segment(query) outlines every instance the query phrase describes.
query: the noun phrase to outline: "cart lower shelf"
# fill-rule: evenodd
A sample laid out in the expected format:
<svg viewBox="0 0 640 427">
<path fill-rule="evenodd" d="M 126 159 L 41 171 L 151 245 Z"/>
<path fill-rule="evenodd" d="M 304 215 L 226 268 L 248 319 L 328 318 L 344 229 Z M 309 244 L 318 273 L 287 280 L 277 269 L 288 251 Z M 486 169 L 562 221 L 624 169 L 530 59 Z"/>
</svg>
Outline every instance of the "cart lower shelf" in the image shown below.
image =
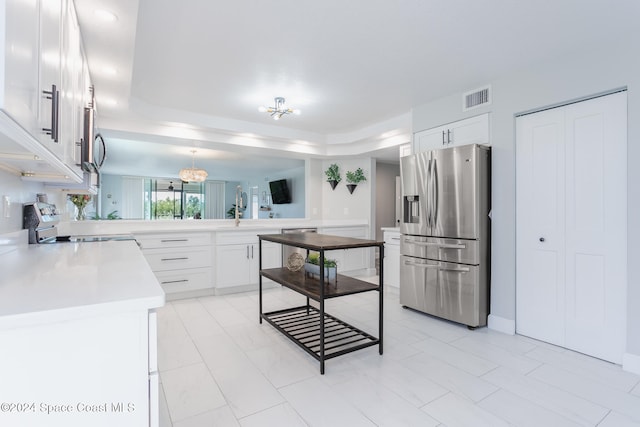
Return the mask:
<svg viewBox="0 0 640 427">
<path fill-rule="evenodd" d="M 379 339 L 326 313 L 324 315 L 324 357 L 322 357 L 320 345 L 320 311 L 312 306 L 302 306 L 261 314 L 263 318 L 308 353 L 320 361 L 339 356 L 354 351 L 379 344 Z"/>
</svg>

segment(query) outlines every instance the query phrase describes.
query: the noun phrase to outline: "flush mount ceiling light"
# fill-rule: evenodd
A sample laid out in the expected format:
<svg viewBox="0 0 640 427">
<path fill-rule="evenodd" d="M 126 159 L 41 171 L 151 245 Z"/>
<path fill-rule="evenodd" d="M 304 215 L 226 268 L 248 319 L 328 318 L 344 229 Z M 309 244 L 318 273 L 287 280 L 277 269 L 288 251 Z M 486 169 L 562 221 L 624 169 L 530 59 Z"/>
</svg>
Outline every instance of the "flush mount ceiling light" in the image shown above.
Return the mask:
<svg viewBox="0 0 640 427">
<path fill-rule="evenodd" d="M 274 98 L 275 105 L 272 107 L 266 107 L 262 106 L 257 109 L 261 112 L 265 112 L 270 113 L 271 117 L 275 120 L 279 120 L 283 115 L 289 114 L 293 114 L 298 115 L 301 113 L 299 109 L 293 109 L 285 106 L 285 98 L 281 97 Z"/>
<path fill-rule="evenodd" d="M 179 176 L 182 181 L 189 182 L 203 182 L 207 178 L 208 174 L 204 169 L 195 168 L 195 156 L 196 150 L 191 150 L 192 156 L 193 154 L 192 161 L 192 167 L 183 169 L 179 171 Z"/>
</svg>

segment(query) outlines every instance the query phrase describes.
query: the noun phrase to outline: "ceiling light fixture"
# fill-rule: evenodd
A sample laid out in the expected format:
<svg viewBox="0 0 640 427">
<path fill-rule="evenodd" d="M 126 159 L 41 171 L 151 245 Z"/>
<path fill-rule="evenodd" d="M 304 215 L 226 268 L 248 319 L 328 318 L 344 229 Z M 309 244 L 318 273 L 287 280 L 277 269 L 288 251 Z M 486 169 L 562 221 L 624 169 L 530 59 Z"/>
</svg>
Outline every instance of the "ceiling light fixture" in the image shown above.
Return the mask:
<svg viewBox="0 0 640 427">
<path fill-rule="evenodd" d="M 182 181 L 189 182 L 203 182 L 207 178 L 208 174 L 204 169 L 195 168 L 195 156 L 196 150 L 191 150 L 192 156 L 193 154 L 192 161 L 192 167 L 183 169 L 179 171 L 179 176 Z"/>
<path fill-rule="evenodd" d="M 262 106 L 257 109 L 261 112 L 265 112 L 270 113 L 271 117 L 275 120 L 279 120 L 283 115 L 289 114 L 293 114 L 298 115 L 301 113 L 299 109 L 293 109 L 285 106 L 285 98 L 281 97 L 274 98 L 275 104 L 273 107 L 266 107 Z"/>
</svg>

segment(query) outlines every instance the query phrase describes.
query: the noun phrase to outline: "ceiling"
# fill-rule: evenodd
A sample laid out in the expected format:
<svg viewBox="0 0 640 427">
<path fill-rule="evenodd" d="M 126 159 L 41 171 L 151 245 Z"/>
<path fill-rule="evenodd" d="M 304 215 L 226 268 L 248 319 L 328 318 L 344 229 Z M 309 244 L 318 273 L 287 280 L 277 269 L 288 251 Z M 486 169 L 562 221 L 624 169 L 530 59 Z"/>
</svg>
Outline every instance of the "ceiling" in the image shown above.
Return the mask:
<svg viewBox="0 0 640 427">
<path fill-rule="evenodd" d="M 522 68 L 577 51 L 606 46 L 628 35 L 640 13 L 640 3 L 635 0 L 541 0 L 524 2 L 508 0 L 326 0 L 315 2 L 288 0 L 242 0 L 227 2 L 208 0 L 75 0 L 86 52 L 97 98 L 98 123 L 109 147 L 104 172 L 123 173 L 148 167 L 158 175 L 169 176 L 191 161 L 190 149 L 197 148 L 195 165 L 214 169 L 234 180 L 240 172 L 286 169 L 310 157 L 372 155 L 383 160 L 397 159 L 397 145 L 411 141 L 411 108 L 453 93 L 475 89 Z M 302 111 L 300 116 L 286 116 L 276 122 L 256 108 L 271 105 L 276 96 L 286 97 L 287 104 Z M 97 9 L 108 9 L 118 17 L 113 23 L 101 20 L 93 13 Z"/>
</svg>

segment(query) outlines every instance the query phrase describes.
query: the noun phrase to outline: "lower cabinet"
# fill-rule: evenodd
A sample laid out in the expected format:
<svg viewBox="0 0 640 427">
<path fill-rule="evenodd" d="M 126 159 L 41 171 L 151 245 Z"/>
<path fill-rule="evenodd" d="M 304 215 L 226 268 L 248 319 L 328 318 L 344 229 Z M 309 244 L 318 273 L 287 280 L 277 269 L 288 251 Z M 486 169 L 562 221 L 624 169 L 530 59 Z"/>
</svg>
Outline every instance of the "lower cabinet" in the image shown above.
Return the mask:
<svg viewBox="0 0 640 427">
<path fill-rule="evenodd" d="M 339 274 L 365 274 L 367 270 L 371 267 L 372 254 L 373 248 L 357 248 L 346 250 L 327 250 L 324 256 L 328 259 L 333 259 L 337 261 Z M 355 238 L 368 239 L 368 227 L 364 226 L 358 227 L 329 227 L 320 229 L 319 233 L 330 235 Z"/>
<path fill-rule="evenodd" d="M 259 274 L 259 246 L 257 233 L 227 232 L 216 233 L 215 261 L 216 293 L 223 293 L 238 290 L 254 288 L 258 285 Z M 281 245 L 269 242 L 263 242 L 262 251 L 263 268 L 273 268 L 281 266 Z M 263 231 L 259 234 L 277 234 L 279 230 Z M 264 279 L 263 284 L 270 282 Z"/>
<path fill-rule="evenodd" d="M 383 262 L 384 268 L 384 281 L 385 285 L 398 288 L 400 283 L 400 239 L 401 235 L 399 232 L 391 231 L 384 231 L 384 258 Z"/>
<path fill-rule="evenodd" d="M 90 308 L 77 309 L 78 317 L 60 318 L 54 314 L 39 316 L 34 322 L 8 329 L 0 329 L 2 348 L 11 351 L 0 351 L 0 376 L 3 384 L 11 384 L 10 388 L 0 386 L 0 401 L 16 405 L 23 410 L 3 411 L 0 415 L 0 424 L 4 426 L 23 426 L 28 427 L 62 425 L 67 427 L 102 426 L 138 427 L 143 426 L 158 426 L 158 407 L 156 315 L 153 310 L 138 308 L 132 311 L 112 312 L 90 315 Z"/>
<path fill-rule="evenodd" d="M 213 292 L 212 268 L 213 264 L 211 232 L 200 232 L 198 233 L 180 233 L 146 234 L 136 235 L 136 239 L 140 245 L 146 259 L 166 294 L 169 300 L 183 295 L 188 292 L 194 295 Z"/>
</svg>

